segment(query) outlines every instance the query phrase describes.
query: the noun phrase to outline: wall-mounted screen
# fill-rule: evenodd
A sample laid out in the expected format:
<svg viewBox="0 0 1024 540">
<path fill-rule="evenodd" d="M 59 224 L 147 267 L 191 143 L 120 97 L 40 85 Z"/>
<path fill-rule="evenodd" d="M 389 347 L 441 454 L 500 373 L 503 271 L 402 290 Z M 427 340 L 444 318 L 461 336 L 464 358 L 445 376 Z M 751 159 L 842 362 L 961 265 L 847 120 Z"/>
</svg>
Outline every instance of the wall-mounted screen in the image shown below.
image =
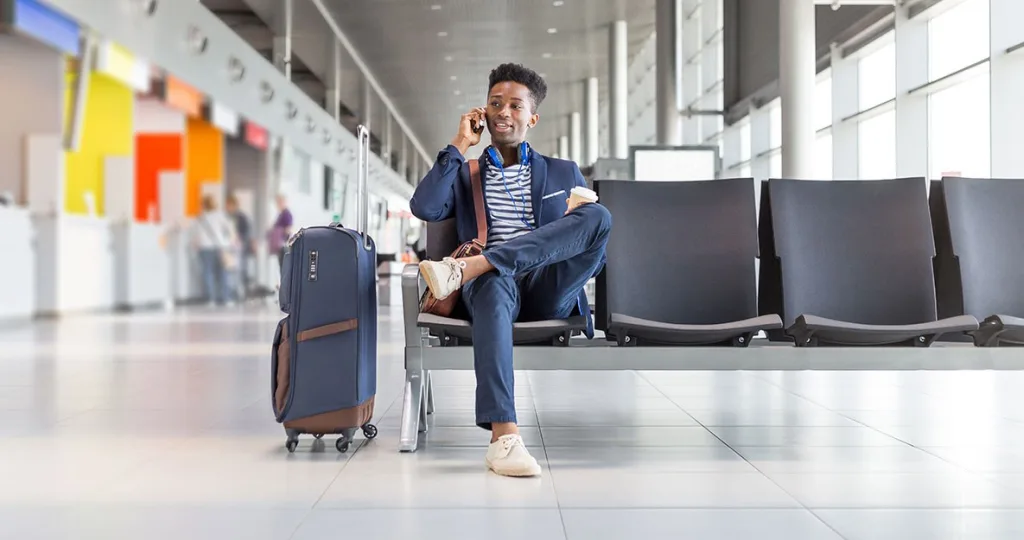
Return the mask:
<svg viewBox="0 0 1024 540">
<path fill-rule="evenodd" d="M 709 180 L 717 178 L 719 167 L 718 146 L 636 146 L 631 148 L 632 178 L 637 181 L 676 181 Z"/>
</svg>

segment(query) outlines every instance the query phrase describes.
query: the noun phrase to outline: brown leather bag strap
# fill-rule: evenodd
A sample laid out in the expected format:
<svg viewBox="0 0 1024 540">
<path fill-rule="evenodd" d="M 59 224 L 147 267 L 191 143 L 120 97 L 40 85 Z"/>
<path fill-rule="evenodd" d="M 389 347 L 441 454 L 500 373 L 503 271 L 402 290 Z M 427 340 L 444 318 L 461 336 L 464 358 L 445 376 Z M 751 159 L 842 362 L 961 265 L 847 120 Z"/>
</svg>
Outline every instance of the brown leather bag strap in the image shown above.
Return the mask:
<svg viewBox="0 0 1024 540">
<path fill-rule="evenodd" d="M 473 159 L 468 161 L 475 210 L 477 229 L 477 240 L 482 246 L 486 245 L 487 237 L 487 219 L 483 196 L 483 189 L 481 179 L 480 165 L 478 160 Z"/>
<path fill-rule="evenodd" d="M 298 333 L 297 340 L 300 342 L 356 329 L 358 326 L 358 319 L 349 319 L 349 320 L 328 324 L 303 331 Z"/>
</svg>

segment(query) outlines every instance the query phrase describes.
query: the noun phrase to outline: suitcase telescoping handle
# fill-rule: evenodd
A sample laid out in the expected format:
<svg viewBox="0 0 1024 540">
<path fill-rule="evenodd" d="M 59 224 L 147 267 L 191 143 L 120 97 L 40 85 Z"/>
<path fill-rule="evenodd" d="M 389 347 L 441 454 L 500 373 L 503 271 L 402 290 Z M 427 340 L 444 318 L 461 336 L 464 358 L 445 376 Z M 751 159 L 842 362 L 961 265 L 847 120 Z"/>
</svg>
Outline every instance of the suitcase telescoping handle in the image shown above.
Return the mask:
<svg viewBox="0 0 1024 540">
<path fill-rule="evenodd" d="M 364 125 L 360 124 L 357 129 L 359 147 L 357 154 L 357 186 L 358 191 L 357 208 L 357 232 L 363 235 L 364 241 L 364 248 L 369 251 L 371 247 L 368 226 L 369 199 L 368 194 L 369 156 L 370 148 L 370 132 Z"/>
</svg>

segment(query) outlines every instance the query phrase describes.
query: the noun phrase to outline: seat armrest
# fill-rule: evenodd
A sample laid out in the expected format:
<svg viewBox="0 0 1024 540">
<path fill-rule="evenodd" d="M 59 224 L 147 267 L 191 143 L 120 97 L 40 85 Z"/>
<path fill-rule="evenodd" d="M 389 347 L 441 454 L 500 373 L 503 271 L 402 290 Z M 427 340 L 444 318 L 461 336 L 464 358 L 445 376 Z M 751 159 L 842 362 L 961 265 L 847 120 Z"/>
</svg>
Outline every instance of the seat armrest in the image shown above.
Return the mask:
<svg viewBox="0 0 1024 540">
<path fill-rule="evenodd" d="M 418 264 L 408 264 L 403 268 L 401 282 L 403 313 L 403 323 L 406 347 L 421 347 L 421 331 L 418 327 L 419 305 L 421 294 L 421 287 L 426 285 L 422 283 Z"/>
</svg>

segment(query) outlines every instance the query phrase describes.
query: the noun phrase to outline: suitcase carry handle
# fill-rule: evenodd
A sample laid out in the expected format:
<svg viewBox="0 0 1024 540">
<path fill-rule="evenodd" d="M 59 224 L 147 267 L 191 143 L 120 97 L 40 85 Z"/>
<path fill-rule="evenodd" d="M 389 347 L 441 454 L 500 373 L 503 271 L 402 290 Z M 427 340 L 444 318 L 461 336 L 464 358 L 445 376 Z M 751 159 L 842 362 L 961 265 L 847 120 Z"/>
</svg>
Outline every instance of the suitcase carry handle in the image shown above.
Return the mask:
<svg viewBox="0 0 1024 540">
<path fill-rule="evenodd" d="M 370 132 L 364 125 L 360 124 L 357 129 L 359 148 L 357 154 L 357 186 L 358 191 L 357 208 L 357 232 L 364 236 L 364 247 L 368 252 L 371 248 L 368 227 L 368 214 L 369 206 L 368 187 L 370 140 Z"/>
</svg>

